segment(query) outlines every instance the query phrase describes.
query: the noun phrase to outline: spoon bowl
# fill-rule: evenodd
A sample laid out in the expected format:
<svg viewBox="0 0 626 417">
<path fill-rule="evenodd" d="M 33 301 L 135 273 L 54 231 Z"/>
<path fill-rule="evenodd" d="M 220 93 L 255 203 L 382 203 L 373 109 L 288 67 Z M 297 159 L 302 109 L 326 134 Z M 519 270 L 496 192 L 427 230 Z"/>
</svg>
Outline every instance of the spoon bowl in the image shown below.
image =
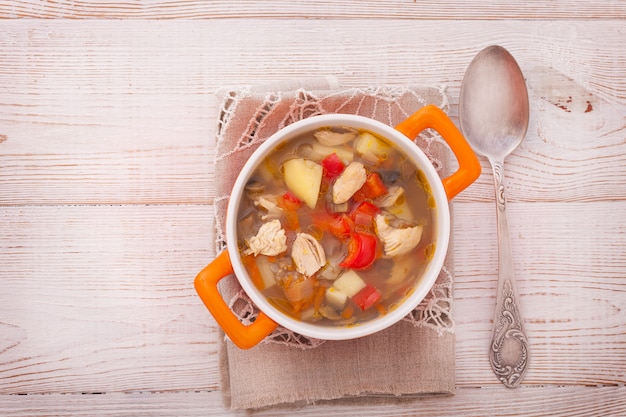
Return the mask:
<svg viewBox="0 0 626 417">
<path fill-rule="evenodd" d="M 519 306 L 513 264 L 507 216 L 504 177 L 504 158 L 519 146 L 526 134 L 529 118 L 528 92 L 522 72 L 516 61 L 508 51 L 500 46 L 493 45 L 479 52 L 469 65 L 461 85 L 460 102 L 460 126 L 467 140 L 476 152 L 488 158 L 493 170 L 497 211 L 499 253 L 498 260 L 498 290 L 496 298 L 496 307 L 489 356 L 491 367 L 498 378 L 506 387 L 515 388 L 525 376 L 528 367 L 529 347 Z"/>
<path fill-rule="evenodd" d="M 479 52 L 471 62 L 464 76 L 460 96 L 460 122 L 463 132 L 475 151 L 486 157 L 503 159 L 520 145 L 526 133 L 529 119 L 529 105 L 527 89 L 523 75 L 516 61 L 507 50 L 499 46 L 490 46 Z"/>
</svg>

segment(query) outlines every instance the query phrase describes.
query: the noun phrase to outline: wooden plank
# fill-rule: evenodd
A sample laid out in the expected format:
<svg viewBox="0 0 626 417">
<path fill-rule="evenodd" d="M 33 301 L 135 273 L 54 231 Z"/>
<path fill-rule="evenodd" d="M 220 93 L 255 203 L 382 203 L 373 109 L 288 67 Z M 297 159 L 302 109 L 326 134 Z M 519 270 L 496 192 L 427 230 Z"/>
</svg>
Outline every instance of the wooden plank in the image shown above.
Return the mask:
<svg viewBox="0 0 626 417">
<path fill-rule="evenodd" d="M 413 400 L 369 399 L 374 404 L 364 405 L 360 399 L 339 405 L 324 402 L 307 406 L 276 407 L 252 412 L 254 416 L 289 417 L 295 414 L 304 417 L 326 415 L 341 417 L 351 417 L 355 415 L 372 417 L 431 416 L 474 416 L 478 415 L 501 416 L 521 415 L 528 416 L 572 417 L 596 415 L 615 417 L 626 415 L 626 388 L 622 387 L 524 387 L 512 391 L 502 387 L 476 388 L 459 388 L 454 396 Z M 251 412 L 225 410 L 219 392 L 198 392 L 162 393 L 110 393 L 98 395 L 69 394 L 65 395 L 0 395 L 0 407 L 6 417 L 74 416 L 145 416 L 156 417 L 176 415 L 182 417 L 200 416 L 204 417 L 221 416 L 248 416 Z"/>
<path fill-rule="evenodd" d="M 425 83 L 447 84 L 454 118 L 460 81 L 467 64 L 480 48 L 496 41 L 511 49 L 528 79 L 533 112 L 527 141 L 506 163 L 515 264 L 532 348 L 531 368 L 522 390 L 506 390 L 496 382 L 484 358 L 493 308 L 497 265 L 491 179 L 487 164 L 481 180 L 457 198 L 454 222 L 456 249 L 457 397 L 357 407 L 320 404 L 297 410 L 302 415 L 624 415 L 626 374 L 625 253 L 625 156 L 626 56 L 623 23 L 625 3 L 575 1 L 528 5 L 501 2 L 471 5 L 457 2 L 406 4 L 402 2 L 314 2 L 305 3 L 205 2 L 99 4 L 19 1 L 0 4 L 0 17 L 68 17 L 93 20 L 2 20 L 0 26 L 0 407 L 5 415 L 225 415 L 218 383 L 216 326 L 191 289 L 192 276 L 214 256 L 212 208 L 214 177 L 211 167 L 216 103 L 211 93 L 220 86 L 333 74 L 346 86 Z M 104 21 L 120 18 L 201 18 L 209 21 Z M 292 409 L 258 412 L 262 415 L 293 415 Z M 547 21 L 501 20 L 540 16 Z M 461 21 L 436 20 L 456 15 Z M 316 20 L 333 13 L 339 18 Z"/>
<path fill-rule="evenodd" d="M 16 87 L 2 91 L 2 129 L 0 187 L 3 204 L 51 204 L 70 202 L 84 204 L 103 202 L 120 204 L 141 201 L 155 203 L 204 203 L 209 201 L 208 183 L 213 180 L 211 139 L 215 123 L 211 116 L 215 114 L 214 100 L 209 90 L 179 91 L 191 74 L 177 73 L 183 78 L 173 82 L 172 77 L 163 76 L 163 85 L 157 81 L 162 71 L 167 71 L 166 56 L 157 59 L 160 65 L 130 58 L 134 53 L 143 54 L 135 48 L 112 47 L 113 52 L 103 44 L 95 47 L 87 26 L 81 32 L 84 37 L 78 47 L 70 47 L 72 26 L 67 26 L 68 32 L 52 33 L 39 32 L 19 48 L 26 48 L 21 56 L 10 44 L 13 36 L 5 32 L 0 53 L 22 62 L 21 69 L 5 67 L 0 76 L 8 84 L 18 81 Z M 14 79 L 14 70 L 24 72 L 19 81 Z"/>
<path fill-rule="evenodd" d="M 0 394 L 211 390 L 219 388 L 215 323 L 193 291 L 192 279 L 213 256 L 214 225 L 210 205 L 116 206 L 40 206 L 6 207 L 1 210 L 0 247 L 0 334 Z M 626 293 L 622 272 L 626 269 L 626 225 L 624 201 L 609 203 L 553 203 L 517 204 L 511 206 L 511 226 L 516 269 L 533 354 L 526 384 L 587 385 L 623 385 L 626 381 Z M 486 359 L 495 294 L 496 266 L 495 227 L 491 203 L 462 203 L 455 205 L 454 238 L 460 250 L 455 250 L 455 309 L 457 336 L 457 385 L 467 387 L 497 385 Z"/>
<path fill-rule="evenodd" d="M 193 289 L 193 278 L 214 256 L 214 229 L 212 207 L 176 205 L 162 206 L 54 206 L 14 207 L 2 209 L 0 226 L 0 281 L 2 285 L 0 302 L 0 393 L 90 392 L 215 389 L 217 383 L 215 325 Z"/>
<path fill-rule="evenodd" d="M 626 194 L 626 166 L 623 162 L 626 95 L 625 50 L 626 36 L 619 21 L 535 22 L 412 22 L 401 20 L 371 22 L 372 30 L 363 33 L 361 21 L 276 21 L 239 19 L 204 22 L 104 21 L 3 21 L 0 41 L 0 205 L 41 204 L 211 203 L 215 178 L 212 169 L 217 102 L 211 93 L 223 85 L 249 84 L 295 77 L 336 75 L 344 86 L 420 84 L 447 84 L 453 114 L 456 118 L 459 85 L 467 64 L 479 49 L 497 40 L 513 52 L 525 70 L 531 94 L 532 118 L 526 142 L 506 163 L 510 201 L 578 201 L 623 199 Z M 492 193 L 489 168 L 484 161 L 485 176 L 459 198 L 483 201 Z M 573 98 L 563 97 L 561 91 L 573 91 Z"/>
<path fill-rule="evenodd" d="M 592 2 L 581 0 L 542 2 L 538 0 L 527 2 L 497 0 L 489 2 L 455 0 L 410 2 L 377 0 L 361 1 L 339 0 L 331 2 L 316 0 L 297 2 L 285 0 L 275 0 L 270 3 L 261 0 L 247 1 L 229 1 L 225 0 L 206 2 L 195 0 L 173 3 L 160 0 L 148 0 L 120 3 L 101 3 L 63 1 L 51 2 L 39 2 L 35 0 L 22 0 L 0 3 L 0 18 L 29 18 L 52 19 L 57 18 L 80 19 L 207 19 L 243 17 L 251 18 L 332 19 L 342 18 L 359 19 L 414 19 L 418 20 L 435 19 L 579 19 L 620 19 L 626 17 L 626 8 L 623 3 L 606 1 Z"/>
<path fill-rule="evenodd" d="M 531 384 L 568 384 L 595 385 L 626 383 L 626 332 L 626 284 L 623 279 L 626 268 L 626 222 L 624 218 L 626 207 L 623 201 L 593 203 L 515 203 L 507 205 L 513 255 L 521 307 L 531 348 L 530 368 L 524 382 Z M 486 356 L 495 306 L 498 262 L 495 203 L 455 203 L 453 222 L 455 253 L 455 311 L 457 334 L 457 385 L 476 384 L 483 386 L 495 383 Z"/>
</svg>

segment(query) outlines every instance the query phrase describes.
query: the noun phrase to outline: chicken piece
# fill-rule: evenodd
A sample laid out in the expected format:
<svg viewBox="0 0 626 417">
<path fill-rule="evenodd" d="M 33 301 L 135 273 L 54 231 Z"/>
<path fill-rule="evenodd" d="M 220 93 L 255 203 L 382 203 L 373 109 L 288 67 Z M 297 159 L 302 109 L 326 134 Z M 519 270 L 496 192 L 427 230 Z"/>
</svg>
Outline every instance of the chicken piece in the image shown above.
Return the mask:
<svg viewBox="0 0 626 417">
<path fill-rule="evenodd" d="M 350 129 L 343 132 L 338 132 L 326 129 L 322 129 L 317 131 L 313 134 L 319 143 L 326 146 L 335 146 L 342 145 L 349 142 L 353 140 L 357 137 L 358 132 L 354 130 Z"/>
<path fill-rule="evenodd" d="M 359 162 L 351 162 L 336 180 L 333 186 L 332 195 L 334 205 L 335 204 L 342 204 L 348 201 L 365 183 L 367 179 L 367 172 L 364 166 Z"/>
<path fill-rule="evenodd" d="M 262 225 L 256 235 L 245 240 L 249 247 L 249 249 L 245 251 L 245 254 L 254 254 L 255 256 L 260 254 L 268 256 L 275 256 L 287 251 L 286 237 L 285 230 L 281 228 L 280 220 L 276 219 Z"/>
<path fill-rule="evenodd" d="M 298 233 L 292 245 L 291 256 L 296 266 L 298 272 L 309 277 L 316 273 L 321 268 L 326 264 L 326 259 L 324 250 L 320 243 L 312 236 L 306 233 Z"/>
<path fill-rule="evenodd" d="M 419 225 L 404 227 L 395 227 L 390 225 L 390 221 L 394 221 L 394 217 L 388 214 L 380 214 L 375 217 L 376 228 L 376 232 L 379 238 L 383 243 L 385 256 L 389 257 L 393 257 L 405 254 L 415 248 L 420 242 L 423 229 L 423 225 Z"/>
<path fill-rule="evenodd" d="M 277 201 L 277 196 L 271 195 L 262 195 L 255 198 L 253 202 L 256 207 L 259 207 L 265 210 L 265 214 L 261 214 L 260 218 L 264 221 L 280 218 L 283 214 L 283 210 L 278 206 Z"/>
<path fill-rule="evenodd" d="M 387 208 L 396 205 L 399 199 L 404 196 L 404 189 L 399 186 L 393 186 L 388 189 L 388 193 L 381 197 L 376 200 L 376 206 L 383 208 Z"/>
<path fill-rule="evenodd" d="M 382 197 L 378 198 L 375 202 L 376 206 L 386 209 L 387 212 L 393 215 L 397 218 L 410 222 L 414 218 L 410 207 L 405 196 L 405 190 L 399 186 L 393 186 L 388 189 L 388 193 Z"/>
<path fill-rule="evenodd" d="M 414 257 L 410 254 L 404 256 L 400 256 L 394 259 L 389 278 L 385 279 L 385 284 L 391 286 L 395 286 L 400 284 L 406 280 L 410 275 L 415 274 L 415 264 Z"/>
</svg>

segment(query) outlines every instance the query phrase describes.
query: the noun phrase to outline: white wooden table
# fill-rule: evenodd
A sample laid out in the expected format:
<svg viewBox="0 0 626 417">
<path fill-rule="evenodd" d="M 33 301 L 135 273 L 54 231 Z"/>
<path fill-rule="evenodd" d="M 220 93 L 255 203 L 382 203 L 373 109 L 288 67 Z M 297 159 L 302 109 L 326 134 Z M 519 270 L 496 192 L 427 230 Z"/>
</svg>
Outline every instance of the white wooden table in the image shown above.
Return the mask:
<svg viewBox="0 0 626 417">
<path fill-rule="evenodd" d="M 474 54 L 489 44 L 501 44 L 512 52 L 527 76 L 532 112 L 527 140 L 506 162 L 510 221 L 516 272 L 532 353 L 530 369 L 522 387 L 510 391 L 496 381 L 486 359 L 495 298 L 497 255 L 492 176 L 485 159 L 481 179 L 456 199 L 453 223 L 455 244 L 456 396 L 389 405 L 349 408 L 324 404 L 305 407 L 300 415 L 369 416 L 432 415 L 626 415 L 626 1 L 412 1 L 408 0 L 212 1 L 54 2 L 4 0 L 0 7 L 0 84 L 0 414 L 14 416 L 75 415 L 221 416 L 246 414 L 225 411 L 219 390 L 216 326 L 191 287 L 195 274 L 214 257 L 213 187 L 218 178 L 212 167 L 217 103 L 212 93 L 217 87 L 334 74 L 344 86 L 446 84 L 455 121 L 461 77 Z M 272 410 L 257 415 L 292 415 L 294 411 Z"/>
</svg>

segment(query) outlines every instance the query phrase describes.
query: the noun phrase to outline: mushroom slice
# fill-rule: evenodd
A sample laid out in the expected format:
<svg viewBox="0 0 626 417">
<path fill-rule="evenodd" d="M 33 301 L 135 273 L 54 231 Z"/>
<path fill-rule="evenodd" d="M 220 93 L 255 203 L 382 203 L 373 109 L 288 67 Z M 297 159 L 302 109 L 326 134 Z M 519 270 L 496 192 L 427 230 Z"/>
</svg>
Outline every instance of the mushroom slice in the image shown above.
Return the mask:
<svg viewBox="0 0 626 417">
<path fill-rule="evenodd" d="M 385 208 L 392 207 L 397 203 L 399 198 L 403 196 L 405 191 L 402 187 L 398 186 L 393 186 L 387 189 L 388 193 L 376 200 L 376 204 L 378 207 Z"/>
<path fill-rule="evenodd" d="M 357 137 L 358 133 L 357 131 L 351 129 L 347 129 L 343 132 L 339 132 L 327 129 L 322 129 L 317 131 L 313 134 L 319 143 L 326 146 L 335 146 L 342 145 L 349 142 L 353 140 Z"/>
<path fill-rule="evenodd" d="M 257 179 L 253 178 L 248 181 L 244 187 L 246 192 L 250 195 L 257 195 L 261 193 L 265 190 L 265 184 Z"/>
<path fill-rule="evenodd" d="M 333 203 L 338 205 L 347 202 L 365 183 L 367 179 L 367 172 L 364 166 L 359 162 L 351 162 L 336 180 L 333 186 L 332 195 Z"/>
<path fill-rule="evenodd" d="M 395 227 L 390 224 L 396 217 L 388 214 L 380 214 L 375 217 L 376 228 L 376 232 L 383 244 L 385 256 L 389 257 L 393 257 L 405 254 L 415 248 L 420 242 L 423 229 L 423 225 L 416 225 L 405 227 Z"/>
<path fill-rule="evenodd" d="M 250 248 L 244 252 L 247 254 L 274 256 L 279 255 L 287 250 L 286 237 L 285 230 L 281 228 L 280 220 L 276 219 L 262 225 L 256 235 L 245 240 L 249 247 Z"/>
<path fill-rule="evenodd" d="M 333 321 L 342 319 L 342 316 L 338 314 L 335 310 L 328 306 L 324 305 L 323 304 L 320 308 L 319 313 L 324 317 Z"/>
<path fill-rule="evenodd" d="M 292 245 L 291 256 L 296 266 L 298 272 L 309 277 L 316 273 L 321 268 L 326 264 L 326 258 L 324 250 L 320 243 L 312 236 L 306 233 L 298 233 Z"/>
</svg>

